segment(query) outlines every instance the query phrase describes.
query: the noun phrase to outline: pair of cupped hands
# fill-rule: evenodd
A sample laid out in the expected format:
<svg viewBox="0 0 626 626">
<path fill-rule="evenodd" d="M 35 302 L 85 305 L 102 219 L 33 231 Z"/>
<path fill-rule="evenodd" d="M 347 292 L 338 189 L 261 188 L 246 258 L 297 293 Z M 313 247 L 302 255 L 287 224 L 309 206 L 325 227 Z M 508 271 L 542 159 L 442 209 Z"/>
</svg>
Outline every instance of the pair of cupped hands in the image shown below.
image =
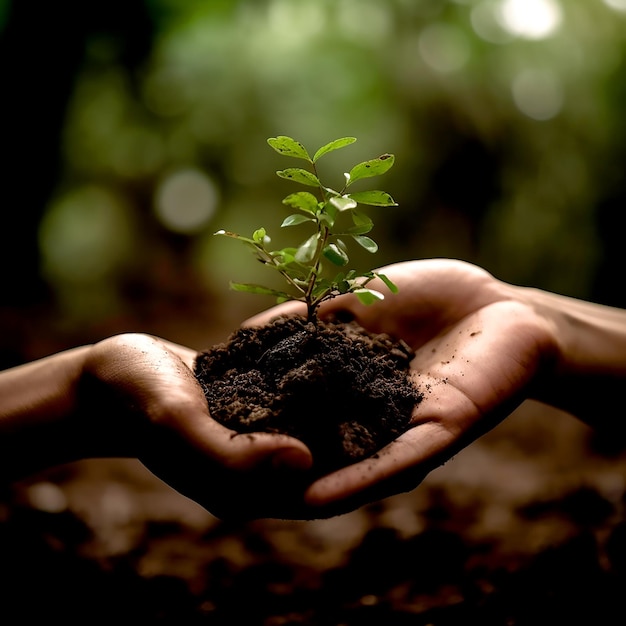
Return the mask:
<svg viewBox="0 0 626 626">
<path fill-rule="evenodd" d="M 415 407 L 411 428 L 373 457 L 307 483 L 298 480 L 312 464 L 311 454 L 303 443 L 287 436 L 265 433 L 239 436 L 211 419 L 204 396 L 192 372 L 197 351 L 143 333 L 112 336 L 92 346 L 83 373 L 90 380 L 88 401 L 115 414 L 119 438 L 128 437 L 127 450 L 168 485 L 223 519 L 281 518 L 286 519 L 324 518 L 353 510 L 369 502 L 414 489 L 428 473 L 501 421 L 525 398 L 551 350 L 551 338 L 544 319 L 511 292 L 513 288 L 476 266 L 456 260 L 440 259 L 402 262 L 379 269 L 399 287 L 399 292 L 367 307 L 350 294 L 323 303 L 319 316 L 340 312 L 353 318 L 368 330 L 387 333 L 406 342 L 415 352 L 410 371 L 425 399 Z M 300 303 L 285 303 L 247 320 L 244 325 L 259 325 L 279 314 L 301 312 Z M 379 291 L 389 293 L 381 282 Z"/>
</svg>

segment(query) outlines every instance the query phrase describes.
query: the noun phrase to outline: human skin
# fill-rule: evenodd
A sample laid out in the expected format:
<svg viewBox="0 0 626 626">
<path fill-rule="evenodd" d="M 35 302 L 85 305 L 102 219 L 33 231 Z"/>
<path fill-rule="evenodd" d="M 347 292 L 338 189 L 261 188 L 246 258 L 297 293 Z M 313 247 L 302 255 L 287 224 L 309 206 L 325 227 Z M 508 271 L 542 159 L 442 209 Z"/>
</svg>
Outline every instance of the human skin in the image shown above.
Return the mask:
<svg viewBox="0 0 626 626">
<path fill-rule="evenodd" d="M 45 468 L 85 458 L 110 457 L 136 457 L 161 480 L 221 518 L 246 519 L 265 517 L 306 519 L 336 515 L 397 493 L 414 489 L 428 473 L 495 426 L 526 399 L 533 399 L 569 412 L 590 425 L 625 439 L 626 425 L 621 399 L 626 377 L 626 311 L 502 282 L 475 265 L 447 259 L 402 262 L 379 269 L 398 285 L 400 293 L 391 295 L 380 281 L 368 285 L 388 294 L 383 301 L 365 307 L 352 295 L 340 296 L 323 304 L 319 315 L 346 314 L 373 332 L 385 332 L 408 343 L 415 352 L 410 373 L 425 397 L 414 409 L 411 429 L 372 457 L 307 484 L 306 471 L 313 464 L 310 452 L 302 442 L 282 435 L 263 433 L 238 435 L 212 420 L 202 390 L 192 372 L 197 351 L 145 334 L 118 335 L 0 372 L 0 475 L 4 481 L 17 480 Z M 299 302 L 277 306 L 245 322 L 245 326 L 260 324 L 277 315 L 304 312 Z"/>
<path fill-rule="evenodd" d="M 608 430 L 624 440 L 626 427 L 622 398 L 626 376 L 626 311 L 548 292 L 504 283 L 476 265 L 449 259 L 436 259 L 402 262 L 379 269 L 399 287 L 399 294 L 390 294 L 380 280 L 367 285 L 386 294 L 384 300 L 365 307 L 354 295 L 341 295 L 321 305 L 320 316 L 339 314 L 351 317 L 370 331 L 387 333 L 406 342 L 415 352 L 410 374 L 425 396 L 415 408 L 410 429 L 373 457 L 317 480 L 303 495 L 308 507 L 328 514 L 349 511 L 365 503 L 414 489 L 428 473 L 499 423 L 526 399 L 533 399 L 566 411 L 598 429 Z M 285 303 L 246 321 L 246 325 L 261 324 L 277 314 L 303 313 L 300 303 Z"/>
<path fill-rule="evenodd" d="M 211 418 L 204 395 L 193 374 L 196 351 L 152 336 L 132 333 L 113 336 L 94 344 L 79 347 L 0 372 L 0 476 L 6 481 L 18 480 L 45 468 L 85 458 L 112 457 L 136 457 L 158 477 L 184 495 L 194 500 L 221 518 L 281 517 L 286 515 L 275 491 L 289 491 L 289 477 L 297 470 L 311 466 L 310 452 L 300 441 L 284 436 L 261 433 L 250 436 L 237 436 Z"/>
</svg>

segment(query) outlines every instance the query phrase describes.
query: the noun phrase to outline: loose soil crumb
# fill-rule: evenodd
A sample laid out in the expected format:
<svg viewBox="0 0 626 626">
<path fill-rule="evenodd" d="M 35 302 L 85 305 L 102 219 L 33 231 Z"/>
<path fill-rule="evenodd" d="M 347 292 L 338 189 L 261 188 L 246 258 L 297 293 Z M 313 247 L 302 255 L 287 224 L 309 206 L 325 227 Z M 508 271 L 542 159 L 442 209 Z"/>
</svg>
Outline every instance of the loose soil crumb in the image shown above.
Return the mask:
<svg viewBox="0 0 626 626">
<path fill-rule="evenodd" d="M 242 433 L 262 431 L 287 434 L 302 440 L 310 449 L 314 458 L 313 474 L 321 475 L 368 457 L 396 438 L 409 427 L 413 410 L 423 397 L 409 377 L 409 366 L 414 354 L 405 343 L 383 334 L 373 335 L 354 322 L 331 320 L 309 322 L 303 317 L 277 317 L 266 326 L 237 329 L 225 342 L 198 353 L 195 372 L 207 398 L 212 417 L 229 428 Z"/>
</svg>

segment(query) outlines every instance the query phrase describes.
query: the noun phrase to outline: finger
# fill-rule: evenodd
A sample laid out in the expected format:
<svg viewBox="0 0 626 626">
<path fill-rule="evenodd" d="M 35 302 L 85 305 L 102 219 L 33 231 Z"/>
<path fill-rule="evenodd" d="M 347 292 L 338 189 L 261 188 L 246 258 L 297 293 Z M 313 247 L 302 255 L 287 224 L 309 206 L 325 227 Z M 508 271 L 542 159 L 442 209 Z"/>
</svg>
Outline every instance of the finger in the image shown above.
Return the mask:
<svg viewBox="0 0 626 626">
<path fill-rule="evenodd" d="M 309 469 L 312 464 L 312 457 L 310 451 L 301 441 L 286 435 L 259 432 L 253 433 L 240 434 L 223 426 L 209 416 L 206 427 L 210 432 L 205 433 L 205 441 L 219 445 L 224 460 L 224 453 L 229 461 L 243 468 L 250 464 L 255 465 L 271 456 L 272 465 L 276 468 Z M 189 367 L 190 371 L 194 369 L 197 352 L 181 345 L 170 342 L 164 342 L 168 348 Z M 203 410 L 208 416 L 208 409 L 203 395 L 202 404 Z M 205 420 L 189 420 L 189 428 L 196 423 L 200 423 Z"/>
<path fill-rule="evenodd" d="M 296 470 L 308 469 L 312 464 L 312 456 L 305 444 L 295 438 L 284 435 L 261 432 L 240 434 L 222 425 L 211 417 L 204 393 L 192 374 L 180 372 L 180 378 L 172 380 L 168 392 L 168 398 L 160 403 L 155 421 L 186 441 L 186 443 L 226 467 L 239 470 L 247 470 L 269 462 L 276 467 L 289 468 Z M 158 365 L 161 371 L 169 366 L 165 360 Z"/>
<path fill-rule="evenodd" d="M 413 367 L 420 369 L 414 375 L 419 387 L 424 391 L 424 399 L 415 409 L 413 420 L 416 425 L 374 457 L 321 479 L 312 485 L 306 495 L 308 504 L 323 506 L 357 494 L 376 493 L 387 490 L 416 486 L 423 476 L 494 426 L 518 406 L 537 369 L 544 339 L 537 332 L 535 320 L 522 308 L 511 303 L 498 303 L 485 308 L 452 328 L 445 334 L 422 347 L 413 362 Z"/>
<path fill-rule="evenodd" d="M 223 465 L 235 469 L 248 469 L 272 460 L 278 466 L 306 470 L 312 463 L 311 453 L 303 443 L 291 437 L 266 433 L 239 435 L 211 418 L 206 398 L 189 365 L 190 351 L 148 335 L 138 334 L 126 334 L 105 340 L 96 346 L 96 355 L 91 366 L 97 377 L 120 392 L 129 404 L 137 406 L 148 419 L 151 427 L 167 433 Z"/>
<path fill-rule="evenodd" d="M 342 500 L 353 500 L 358 495 L 362 500 L 379 499 L 415 488 L 431 470 L 455 454 L 459 445 L 457 433 L 448 429 L 440 420 L 432 419 L 417 425 L 383 448 L 374 456 L 321 478 L 311 485 L 305 493 L 305 500 L 308 505 L 314 507 L 326 507 Z"/>
<path fill-rule="evenodd" d="M 446 376 L 442 376 L 433 365 L 428 372 L 414 374 L 417 386 L 423 393 L 423 400 L 415 407 L 411 421 L 415 425 L 370 458 L 342 469 L 315 482 L 305 493 L 306 503 L 311 506 L 327 507 L 341 501 L 370 501 L 379 499 L 415 488 L 431 470 L 452 457 L 460 447 L 468 443 L 466 433 L 480 417 L 476 404 Z"/>
<path fill-rule="evenodd" d="M 313 463 L 313 457 L 307 446 L 298 439 L 285 435 L 261 432 L 237 433 L 223 426 L 210 418 L 201 420 L 189 420 L 178 433 L 183 435 L 189 444 L 218 462 L 225 467 L 240 471 L 249 470 L 269 463 L 276 469 L 288 469 L 302 471 L 310 469 Z"/>
</svg>

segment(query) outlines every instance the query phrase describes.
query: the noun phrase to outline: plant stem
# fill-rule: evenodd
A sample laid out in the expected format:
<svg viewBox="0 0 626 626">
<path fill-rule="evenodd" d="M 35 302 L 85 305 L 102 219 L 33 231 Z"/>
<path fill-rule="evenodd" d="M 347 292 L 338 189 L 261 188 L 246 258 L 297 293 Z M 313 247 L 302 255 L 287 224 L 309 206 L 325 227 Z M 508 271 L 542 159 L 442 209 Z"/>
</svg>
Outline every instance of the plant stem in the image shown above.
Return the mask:
<svg viewBox="0 0 626 626">
<path fill-rule="evenodd" d="M 330 234 L 330 230 L 316 215 L 317 221 L 318 235 L 318 240 L 312 262 L 311 268 L 307 280 L 307 287 L 304 296 L 307 307 L 307 317 L 308 321 L 314 321 L 316 318 L 316 311 L 319 305 L 325 298 L 326 294 L 321 298 L 313 299 L 313 293 L 321 267 L 321 256 Z M 327 195 L 322 185 L 319 186 L 320 194 L 322 203 L 326 204 L 328 201 Z M 311 162 L 314 175 L 319 179 L 316 164 Z"/>
<path fill-rule="evenodd" d="M 261 246 L 257 245 L 258 254 L 262 262 L 273 265 L 277 268 L 280 275 L 293 287 L 303 295 L 303 297 L 306 297 L 306 291 L 296 282 L 293 279 L 287 272 L 280 268 L 280 264 L 276 262 L 275 257 L 270 254 Z"/>
</svg>

